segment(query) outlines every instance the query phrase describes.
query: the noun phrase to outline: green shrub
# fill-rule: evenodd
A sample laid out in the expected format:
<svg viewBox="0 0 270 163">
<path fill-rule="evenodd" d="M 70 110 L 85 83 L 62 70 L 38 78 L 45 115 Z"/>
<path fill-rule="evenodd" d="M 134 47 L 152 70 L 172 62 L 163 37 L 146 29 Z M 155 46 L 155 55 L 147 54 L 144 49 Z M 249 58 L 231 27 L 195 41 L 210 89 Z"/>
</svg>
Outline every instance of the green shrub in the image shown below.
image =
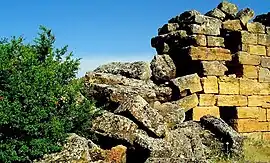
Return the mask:
<svg viewBox="0 0 270 163">
<path fill-rule="evenodd" d="M 67 46 L 61 49 L 54 49 L 55 38 L 52 34 L 51 30 L 41 27 L 41 32 L 32 44 L 25 44 L 23 38 L 3 39 L 0 43 L 0 162 L 29 162 L 34 159 L 38 158 L 47 153 L 57 152 L 61 149 L 61 145 L 69 132 L 82 131 L 91 118 L 95 110 L 94 103 L 83 98 L 79 93 L 83 86 L 81 80 L 75 79 L 79 66 L 79 59 L 72 59 L 72 53 L 67 53 Z"/>
</svg>

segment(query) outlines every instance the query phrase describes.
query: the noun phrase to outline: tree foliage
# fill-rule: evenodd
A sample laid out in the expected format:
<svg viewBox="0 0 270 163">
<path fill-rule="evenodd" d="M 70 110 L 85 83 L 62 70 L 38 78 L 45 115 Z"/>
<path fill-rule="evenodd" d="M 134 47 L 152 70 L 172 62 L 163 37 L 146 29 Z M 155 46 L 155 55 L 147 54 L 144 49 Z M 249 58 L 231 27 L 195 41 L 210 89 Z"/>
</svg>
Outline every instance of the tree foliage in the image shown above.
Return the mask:
<svg viewBox="0 0 270 163">
<path fill-rule="evenodd" d="M 3 39 L 0 43 L 0 162 L 28 162 L 45 154 L 59 151 L 61 148 L 61 144 L 65 139 L 67 133 L 82 129 L 83 125 L 88 123 L 95 109 L 94 104 L 81 96 L 79 92 L 82 88 L 82 82 L 75 79 L 79 66 L 80 59 L 73 59 L 72 53 L 67 53 L 67 46 L 63 48 L 59 49 L 54 48 L 55 37 L 49 29 L 41 26 L 39 35 L 32 44 L 25 44 L 23 38 Z"/>
</svg>

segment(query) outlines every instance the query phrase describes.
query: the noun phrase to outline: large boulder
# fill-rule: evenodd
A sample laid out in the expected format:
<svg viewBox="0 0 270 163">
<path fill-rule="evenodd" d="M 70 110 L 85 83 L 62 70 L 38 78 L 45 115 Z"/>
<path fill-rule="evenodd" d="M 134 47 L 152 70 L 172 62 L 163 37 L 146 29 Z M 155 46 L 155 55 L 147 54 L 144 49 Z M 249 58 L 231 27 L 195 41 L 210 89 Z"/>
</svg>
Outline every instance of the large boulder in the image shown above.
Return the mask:
<svg viewBox="0 0 270 163">
<path fill-rule="evenodd" d="M 117 75 L 122 75 L 129 78 L 133 78 L 143 80 L 149 80 L 151 76 L 150 64 L 146 62 L 140 61 L 136 62 L 131 62 L 133 63 L 125 62 L 113 62 L 103 65 L 100 66 L 94 70 L 94 72 L 103 73 L 109 73 Z"/>
<path fill-rule="evenodd" d="M 111 140 L 115 140 L 121 142 L 123 143 L 121 144 L 129 144 L 127 145 L 133 144 L 135 131 L 138 129 L 138 125 L 129 119 L 123 116 L 118 115 L 105 111 L 103 114 L 93 119 L 92 124 L 91 130 L 97 134 L 99 136 L 110 138 Z"/>
<path fill-rule="evenodd" d="M 220 118 L 216 118 L 216 117 L 210 115 L 206 115 L 206 116 L 201 117 L 200 121 L 201 123 L 204 127 L 205 128 L 209 130 L 217 136 L 224 144 L 226 152 L 230 153 L 232 156 L 237 157 L 243 157 L 243 137 L 238 133 L 230 126 L 224 121 Z"/>
<path fill-rule="evenodd" d="M 222 11 L 230 18 L 234 18 L 236 15 L 238 11 L 238 7 L 236 5 L 226 1 L 224 1 L 220 3 L 217 8 L 218 8 Z"/>
<path fill-rule="evenodd" d="M 130 118 L 136 120 L 140 125 L 141 123 L 141 128 L 144 128 L 146 132 L 147 130 L 149 134 L 149 135 L 153 135 L 153 137 L 161 137 L 165 135 L 166 127 L 165 125 L 163 116 L 160 115 L 158 111 L 152 108 L 142 97 L 138 95 L 134 95 L 126 99 L 114 112 L 114 113 L 119 114 L 128 115 L 132 117 Z"/>
<path fill-rule="evenodd" d="M 101 149 L 98 145 L 94 144 L 91 140 L 88 140 L 73 133 L 74 134 L 70 134 L 65 143 L 62 150 L 60 152 L 51 154 L 44 155 L 40 160 L 34 160 L 35 163 L 53 163 L 57 162 L 74 163 L 96 163 L 107 162 L 122 163 L 126 163 L 126 153 L 127 149 L 125 146 L 119 145 L 108 150 Z"/>
<path fill-rule="evenodd" d="M 219 19 L 223 21 L 225 19 L 226 15 L 226 14 L 219 9 L 218 8 L 214 8 L 214 9 L 210 11 L 205 14 L 207 16 L 213 17 Z"/>
<path fill-rule="evenodd" d="M 165 82 L 176 77 L 176 67 L 172 59 L 169 55 L 165 54 L 163 55 L 156 55 L 152 61 L 151 63 L 152 75 L 153 79 L 157 81 Z"/>
<path fill-rule="evenodd" d="M 137 94 L 143 97 L 147 102 L 152 103 L 156 101 L 166 102 L 171 100 L 172 96 L 172 89 L 168 87 L 162 87 L 158 86 L 151 81 L 148 82 L 136 79 L 127 78 L 120 75 L 116 75 L 103 73 L 87 73 L 85 77 L 85 93 L 88 98 L 93 98 L 98 101 L 102 103 L 108 103 L 112 102 L 114 103 L 118 103 L 124 100 L 128 97 L 133 94 Z"/>
<path fill-rule="evenodd" d="M 165 122 L 166 123 L 168 128 L 172 128 L 176 126 L 178 124 L 182 123 L 185 119 L 185 110 L 178 105 L 173 103 L 168 102 L 164 103 L 161 104 L 159 101 L 156 101 L 153 106 L 163 117 Z"/>
</svg>

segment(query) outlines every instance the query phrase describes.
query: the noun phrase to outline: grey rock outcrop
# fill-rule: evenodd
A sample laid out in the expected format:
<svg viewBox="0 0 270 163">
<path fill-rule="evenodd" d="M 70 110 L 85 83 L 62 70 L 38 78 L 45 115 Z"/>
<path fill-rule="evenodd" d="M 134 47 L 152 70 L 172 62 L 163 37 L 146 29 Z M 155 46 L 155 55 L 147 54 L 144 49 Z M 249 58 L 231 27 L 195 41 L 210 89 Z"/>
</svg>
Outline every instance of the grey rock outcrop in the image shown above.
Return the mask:
<svg viewBox="0 0 270 163">
<path fill-rule="evenodd" d="M 103 65 L 100 66 L 94 70 L 94 72 L 101 73 L 110 73 L 116 75 L 121 75 L 129 78 L 133 78 L 143 80 L 149 80 L 151 76 L 151 73 L 150 64 L 146 62 L 140 61 L 131 63 L 127 62 L 113 62 Z"/>
</svg>

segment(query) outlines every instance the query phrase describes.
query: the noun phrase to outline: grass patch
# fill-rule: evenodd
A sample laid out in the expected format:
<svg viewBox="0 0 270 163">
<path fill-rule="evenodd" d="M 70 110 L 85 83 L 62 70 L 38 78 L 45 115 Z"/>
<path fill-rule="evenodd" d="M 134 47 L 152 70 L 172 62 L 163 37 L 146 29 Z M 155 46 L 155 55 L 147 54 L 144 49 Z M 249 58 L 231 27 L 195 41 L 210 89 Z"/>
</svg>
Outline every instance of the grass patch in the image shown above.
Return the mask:
<svg viewBox="0 0 270 163">
<path fill-rule="evenodd" d="M 209 161 L 212 163 L 253 163 L 270 163 L 270 141 L 262 140 L 257 140 L 249 138 L 246 138 L 244 142 L 244 146 L 243 148 L 244 154 L 244 158 L 239 160 L 239 159 L 228 158 L 225 156 L 216 157 L 216 158 Z"/>
</svg>

